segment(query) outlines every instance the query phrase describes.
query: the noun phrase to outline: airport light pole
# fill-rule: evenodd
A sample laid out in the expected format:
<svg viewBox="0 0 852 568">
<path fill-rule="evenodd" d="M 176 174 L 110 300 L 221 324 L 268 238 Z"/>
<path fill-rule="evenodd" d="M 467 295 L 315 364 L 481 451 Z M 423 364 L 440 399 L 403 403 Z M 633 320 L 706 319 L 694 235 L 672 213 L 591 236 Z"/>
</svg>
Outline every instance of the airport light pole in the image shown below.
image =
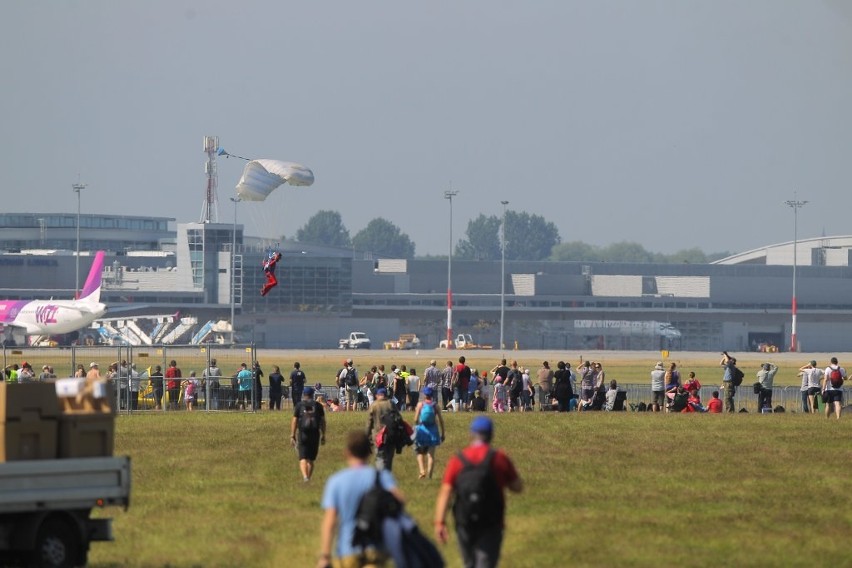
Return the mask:
<svg viewBox="0 0 852 568">
<path fill-rule="evenodd" d="M 72 189 L 77 195 L 78 206 L 77 209 L 76 237 L 76 260 L 75 283 L 75 298 L 77 298 L 80 288 L 79 274 L 80 260 L 80 232 L 81 210 L 81 191 L 87 187 L 85 184 L 79 183 L 72 184 Z"/>
<path fill-rule="evenodd" d="M 236 234 L 237 218 L 237 205 L 242 199 L 238 197 L 231 197 L 230 201 L 234 203 L 234 217 L 232 231 L 231 268 L 230 266 L 231 275 L 230 306 L 230 319 L 231 329 L 230 338 L 232 346 L 235 342 L 235 292 L 236 288 L 235 271 Z"/>
<path fill-rule="evenodd" d="M 444 198 L 449 201 L 449 244 L 448 267 L 447 313 L 447 348 L 451 350 L 454 346 L 452 334 L 452 299 L 451 282 L 452 254 L 453 240 L 452 235 L 453 213 L 452 201 L 454 196 L 458 195 L 458 191 L 448 190 L 444 192 Z"/>
<path fill-rule="evenodd" d="M 510 201 L 502 200 L 503 212 L 501 226 L 501 290 L 500 323 L 500 348 L 505 350 L 504 335 L 505 299 L 505 258 L 506 240 L 505 236 L 506 214 L 506 207 Z"/>
<path fill-rule="evenodd" d="M 794 215 L 794 237 L 793 260 L 793 281 L 792 304 L 791 309 L 792 313 L 791 334 L 791 341 L 790 352 L 798 352 L 797 329 L 797 220 L 798 210 L 808 203 L 808 201 L 796 200 L 796 192 L 794 192 L 794 199 L 785 201 L 785 204 L 793 209 Z"/>
</svg>

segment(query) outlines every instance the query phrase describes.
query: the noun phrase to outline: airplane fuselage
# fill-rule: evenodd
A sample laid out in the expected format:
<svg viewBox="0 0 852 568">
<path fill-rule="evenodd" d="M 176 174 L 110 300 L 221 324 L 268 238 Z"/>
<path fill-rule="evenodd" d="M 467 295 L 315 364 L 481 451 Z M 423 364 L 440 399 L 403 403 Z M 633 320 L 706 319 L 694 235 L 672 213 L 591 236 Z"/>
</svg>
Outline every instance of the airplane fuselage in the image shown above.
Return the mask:
<svg viewBox="0 0 852 568">
<path fill-rule="evenodd" d="M 87 326 L 93 321 L 106 313 L 106 307 L 103 303 L 84 300 L 35 300 L 31 301 L 0 301 L 0 325 L 16 327 L 24 330 L 27 335 L 49 335 L 69 333 Z"/>
</svg>

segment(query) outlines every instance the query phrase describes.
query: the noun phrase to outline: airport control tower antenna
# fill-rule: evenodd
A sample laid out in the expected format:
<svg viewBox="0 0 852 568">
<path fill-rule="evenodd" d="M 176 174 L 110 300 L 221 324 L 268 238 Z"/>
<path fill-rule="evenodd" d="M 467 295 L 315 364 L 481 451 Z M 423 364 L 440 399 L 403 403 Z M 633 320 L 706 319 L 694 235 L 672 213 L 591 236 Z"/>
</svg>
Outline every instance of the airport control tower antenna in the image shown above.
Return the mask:
<svg viewBox="0 0 852 568">
<path fill-rule="evenodd" d="M 218 201 L 217 192 L 218 177 L 217 173 L 216 156 L 218 149 L 218 137 L 214 136 L 204 136 L 204 152 L 208 155 L 205 167 L 205 171 L 207 178 L 207 185 L 205 198 L 200 222 L 205 223 L 217 222 Z"/>
</svg>

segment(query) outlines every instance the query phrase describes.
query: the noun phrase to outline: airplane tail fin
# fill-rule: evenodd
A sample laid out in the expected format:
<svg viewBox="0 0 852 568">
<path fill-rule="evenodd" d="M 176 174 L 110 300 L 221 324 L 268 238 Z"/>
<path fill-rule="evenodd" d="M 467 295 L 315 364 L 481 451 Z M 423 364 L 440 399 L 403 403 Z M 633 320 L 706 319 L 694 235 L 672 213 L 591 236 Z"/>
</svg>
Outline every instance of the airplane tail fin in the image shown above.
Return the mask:
<svg viewBox="0 0 852 568">
<path fill-rule="evenodd" d="M 104 251 L 97 251 L 94 257 L 93 263 L 83 288 L 80 294 L 80 298 L 94 302 L 100 302 L 101 281 L 102 277 L 104 260 Z"/>
</svg>

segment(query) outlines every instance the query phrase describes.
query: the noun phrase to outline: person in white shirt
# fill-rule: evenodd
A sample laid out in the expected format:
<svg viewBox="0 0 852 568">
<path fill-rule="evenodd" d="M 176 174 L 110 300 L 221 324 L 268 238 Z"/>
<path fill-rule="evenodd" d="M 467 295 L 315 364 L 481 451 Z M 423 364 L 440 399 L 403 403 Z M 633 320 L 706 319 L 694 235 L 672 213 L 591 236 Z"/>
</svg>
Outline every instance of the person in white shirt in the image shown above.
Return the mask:
<svg viewBox="0 0 852 568">
<path fill-rule="evenodd" d="M 412 367 L 409 371 L 409 375 L 407 379 L 409 407 L 413 409 L 416 407 L 419 400 L 421 378 L 416 375 L 416 369 Z"/>
<path fill-rule="evenodd" d="M 811 360 L 809 364 L 802 366 L 799 370 L 799 374 L 802 378 L 801 390 L 802 402 L 802 412 L 816 413 L 815 402 L 815 397 L 820 391 L 820 381 L 823 376 L 823 370 L 817 367 L 817 361 Z"/>
</svg>

